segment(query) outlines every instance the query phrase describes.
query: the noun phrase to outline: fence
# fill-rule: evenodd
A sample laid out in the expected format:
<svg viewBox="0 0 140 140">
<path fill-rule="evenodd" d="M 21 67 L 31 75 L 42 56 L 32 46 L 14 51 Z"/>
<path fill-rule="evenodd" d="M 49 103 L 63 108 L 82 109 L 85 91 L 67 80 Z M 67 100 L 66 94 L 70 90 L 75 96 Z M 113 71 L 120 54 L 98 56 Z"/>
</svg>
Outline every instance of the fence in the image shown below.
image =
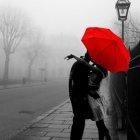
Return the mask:
<svg viewBox="0 0 140 140">
<path fill-rule="evenodd" d="M 111 74 L 110 79 L 110 89 L 112 93 L 112 98 L 116 108 L 118 121 L 118 128 L 125 129 L 127 130 L 127 133 L 128 139 L 132 140 L 140 140 L 140 135 L 139 137 L 140 131 L 140 108 L 139 110 L 140 104 L 140 55 L 133 58 L 130 63 L 130 68 L 128 72 L 126 73 L 121 73 Z"/>
</svg>

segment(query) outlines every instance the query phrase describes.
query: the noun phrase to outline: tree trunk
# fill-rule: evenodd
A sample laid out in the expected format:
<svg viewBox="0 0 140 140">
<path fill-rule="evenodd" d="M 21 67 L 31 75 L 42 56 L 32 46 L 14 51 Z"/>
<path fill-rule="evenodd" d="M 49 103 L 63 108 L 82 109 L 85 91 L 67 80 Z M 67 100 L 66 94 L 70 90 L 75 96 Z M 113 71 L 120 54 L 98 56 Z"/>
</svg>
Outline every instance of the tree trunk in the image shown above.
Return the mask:
<svg viewBox="0 0 140 140">
<path fill-rule="evenodd" d="M 4 87 L 7 87 L 8 83 L 8 77 L 9 69 L 10 55 L 9 53 L 6 54 L 5 63 L 4 72 L 3 79 Z"/>
<path fill-rule="evenodd" d="M 29 63 L 28 68 L 28 78 L 27 76 L 28 81 L 31 81 L 31 73 L 32 63 Z"/>
</svg>

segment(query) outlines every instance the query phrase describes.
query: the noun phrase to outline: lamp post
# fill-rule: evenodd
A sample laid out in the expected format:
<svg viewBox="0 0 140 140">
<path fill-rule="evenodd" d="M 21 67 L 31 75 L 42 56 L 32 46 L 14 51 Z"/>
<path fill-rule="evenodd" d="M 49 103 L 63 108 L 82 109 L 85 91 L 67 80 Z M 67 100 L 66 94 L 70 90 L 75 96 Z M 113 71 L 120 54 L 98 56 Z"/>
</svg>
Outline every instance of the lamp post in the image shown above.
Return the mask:
<svg viewBox="0 0 140 140">
<path fill-rule="evenodd" d="M 124 42 L 124 21 L 127 20 L 128 11 L 130 6 L 130 4 L 129 0 L 118 0 L 115 6 L 115 7 L 117 11 L 118 16 L 118 20 L 122 21 L 122 39 Z"/>
<path fill-rule="evenodd" d="M 118 17 L 118 21 L 119 19 L 122 23 L 122 39 L 124 43 L 124 21 L 127 20 L 128 11 L 130 6 L 130 4 L 129 0 L 118 0 L 115 6 L 115 7 L 117 11 Z M 122 121 L 121 128 L 123 129 L 127 126 L 128 118 L 127 119 L 128 113 L 128 74 L 126 71 L 125 76 L 125 84 L 126 88 L 125 86 L 126 91 L 124 97 L 125 95 L 125 98 L 123 102 L 123 103 L 122 112 L 123 110 Z"/>
</svg>

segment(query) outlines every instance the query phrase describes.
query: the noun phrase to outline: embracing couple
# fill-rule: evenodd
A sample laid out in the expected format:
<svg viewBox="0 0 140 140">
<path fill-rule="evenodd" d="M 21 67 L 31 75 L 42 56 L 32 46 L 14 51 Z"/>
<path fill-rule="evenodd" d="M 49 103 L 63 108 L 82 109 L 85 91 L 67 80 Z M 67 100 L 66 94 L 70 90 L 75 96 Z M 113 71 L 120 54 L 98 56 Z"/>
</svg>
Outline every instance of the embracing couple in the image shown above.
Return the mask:
<svg viewBox="0 0 140 140">
<path fill-rule="evenodd" d="M 72 106 L 74 116 L 73 117 L 73 122 L 71 130 L 70 140 L 81 140 L 82 138 L 85 126 L 85 121 L 86 119 L 90 119 L 94 121 L 96 121 L 96 125 L 98 129 L 99 139 L 100 140 L 104 140 L 105 137 L 106 139 L 107 140 L 111 140 L 111 138 L 108 130 L 104 122 L 104 107 L 100 96 L 98 92 L 100 87 L 101 82 L 106 76 L 107 78 L 108 73 L 106 69 L 92 61 L 87 51 L 85 55 L 86 56 L 79 58 L 73 55 L 70 55 L 65 58 L 69 59 L 74 58 L 77 60 L 73 65 L 71 69 L 69 80 L 69 94 Z M 90 63 L 88 62 L 92 62 L 92 66 Z"/>
</svg>

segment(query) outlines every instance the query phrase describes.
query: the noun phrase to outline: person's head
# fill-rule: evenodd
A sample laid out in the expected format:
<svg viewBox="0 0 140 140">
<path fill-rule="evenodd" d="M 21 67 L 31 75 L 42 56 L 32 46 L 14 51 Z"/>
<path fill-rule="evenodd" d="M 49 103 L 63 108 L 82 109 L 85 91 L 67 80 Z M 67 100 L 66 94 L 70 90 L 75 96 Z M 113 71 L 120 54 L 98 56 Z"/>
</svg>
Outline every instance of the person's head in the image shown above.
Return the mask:
<svg viewBox="0 0 140 140">
<path fill-rule="evenodd" d="M 84 59 L 88 62 L 91 61 L 91 58 L 88 52 L 86 52 L 85 55 Z"/>
<path fill-rule="evenodd" d="M 103 72 L 104 76 L 104 78 L 108 76 L 108 72 L 107 69 L 106 69 L 100 65 L 98 64 L 95 65 Z"/>
</svg>

